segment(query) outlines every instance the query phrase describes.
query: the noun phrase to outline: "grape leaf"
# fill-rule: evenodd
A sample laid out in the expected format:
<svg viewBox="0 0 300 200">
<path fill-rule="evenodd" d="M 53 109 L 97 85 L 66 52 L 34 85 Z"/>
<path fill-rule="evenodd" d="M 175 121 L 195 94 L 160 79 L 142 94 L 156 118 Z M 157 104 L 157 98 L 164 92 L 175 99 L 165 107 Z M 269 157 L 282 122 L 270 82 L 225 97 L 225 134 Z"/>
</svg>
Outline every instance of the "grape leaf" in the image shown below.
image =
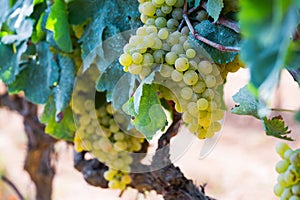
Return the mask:
<svg viewBox="0 0 300 200">
<path fill-rule="evenodd" d="M 271 119 L 267 119 L 265 116 L 263 119 L 264 128 L 267 135 L 273 136 L 278 138 L 286 140 L 292 141 L 294 140 L 290 137 L 288 137 L 288 134 L 292 133 L 291 132 L 285 124 L 281 115 L 279 115 L 274 117 Z"/>
<path fill-rule="evenodd" d="M 222 25 L 218 25 L 214 24 L 207 20 L 205 20 L 195 26 L 195 30 L 202 36 L 216 43 L 226 46 L 238 46 L 240 40 L 240 36 L 234 31 Z M 199 49 L 199 45 L 204 48 L 212 59 L 217 63 L 221 64 L 225 64 L 230 62 L 234 60 L 234 59 L 237 54 L 236 52 L 222 52 L 217 49 L 206 44 L 200 41 L 195 39 L 191 34 L 189 37 L 189 41 L 192 47 Z"/>
<path fill-rule="evenodd" d="M 107 91 L 106 98 L 107 98 L 107 102 L 111 102 L 112 101 L 113 91 L 117 83 L 120 79 L 125 73 L 123 70 L 122 66 L 120 65 L 118 61 L 116 61 L 110 65 L 106 70 L 106 71 L 102 73 L 97 81 L 96 88 L 99 91 Z"/>
<path fill-rule="evenodd" d="M 240 115 L 250 115 L 260 119 L 260 117 L 258 114 L 258 106 L 259 102 L 258 101 L 252 94 L 248 89 L 247 86 L 245 86 L 239 90 L 233 97 L 233 100 L 239 105 L 237 105 L 233 108 L 231 110 L 232 113 Z"/>
<path fill-rule="evenodd" d="M 32 102 L 36 104 L 42 104 L 46 102 L 49 97 L 52 93 L 53 84 L 57 79 L 57 74 L 58 69 L 55 62 L 53 60 L 52 55 L 48 48 L 48 43 L 40 43 L 37 47 L 37 52 L 39 56 L 39 64 L 32 61 L 24 64 L 23 69 L 18 75 L 15 80 L 12 84 L 8 85 L 8 91 L 11 93 L 17 93 L 23 90 L 27 99 Z"/>
<path fill-rule="evenodd" d="M 103 68 L 107 67 L 113 60 L 117 59 L 122 51 L 124 45 L 129 38 L 130 34 L 124 34 L 128 36 L 122 39 L 123 35 L 118 35 L 114 38 L 111 38 L 109 42 L 107 42 L 103 45 L 102 41 L 103 41 L 112 36 L 127 30 L 131 30 L 137 28 L 141 25 L 139 17 L 140 15 L 138 11 L 138 2 L 134 0 L 103 0 L 101 5 L 99 6 L 99 10 L 93 15 L 91 23 L 87 26 L 84 33 L 79 42 L 81 42 L 82 51 L 83 69 L 86 70 L 94 60 L 97 56 L 101 58 L 97 63 L 99 66 L 100 71 L 104 71 Z M 103 58 L 108 60 L 103 65 Z"/>
<path fill-rule="evenodd" d="M 128 102 L 123 106 L 123 111 L 128 114 L 132 116 L 132 123 L 138 131 L 145 135 L 147 140 L 151 140 L 155 133 L 164 127 L 165 127 L 167 119 L 159 100 L 155 85 L 143 84 L 143 93 L 140 101 L 140 105 L 137 113 L 135 112 L 134 103 L 134 97 L 130 98 Z"/>
<path fill-rule="evenodd" d="M 26 51 L 27 47 L 26 42 L 24 42 L 17 46 L 17 51 L 15 54 L 12 46 L 5 45 L 0 43 L 0 77 L 2 81 L 6 84 L 10 84 L 15 81 L 15 79 L 19 72 L 19 62 L 21 58 L 21 55 Z"/>
<path fill-rule="evenodd" d="M 101 0 L 75 0 L 77 1 L 72 1 L 68 3 L 68 7 L 69 19 L 70 24 L 77 25 L 81 24 L 91 17 L 98 11 L 101 6 L 103 6 L 103 1 Z M 78 12 L 78 10 L 82 10 L 86 12 Z"/>
<path fill-rule="evenodd" d="M 75 78 L 75 72 L 76 74 L 75 68 L 75 64 L 71 58 L 66 56 L 59 55 L 58 57 L 59 71 L 60 71 L 59 75 L 60 75 L 57 86 L 54 89 L 55 102 L 56 110 L 56 117 L 58 117 L 59 113 L 63 111 L 69 104 L 71 96 L 73 91 L 73 87 Z"/>
<path fill-rule="evenodd" d="M 208 14 L 214 19 L 214 21 L 215 23 L 218 19 L 223 7 L 224 7 L 224 5 L 223 0 L 208 0 L 207 3 L 207 9 L 206 9 Z"/>
<path fill-rule="evenodd" d="M 142 87 L 146 84 L 152 84 L 153 80 L 154 82 L 155 75 L 159 70 L 160 72 L 161 67 L 159 66 L 153 70 L 150 75 L 147 76 L 140 84 L 136 90 L 134 94 L 134 104 L 135 112 L 138 113 L 139 111 L 140 103 L 143 92 L 143 88 L 145 87 Z"/>
<path fill-rule="evenodd" d="M 278 83 L 281 71 L 285 64 L 287 50 L 291 41 L 290 38 L 294 32 L 299 21 L 298 9 L 294 6 L 292 1 L 284 2 L 272 0 L 262 1 L 255 0 L 253 1 L 241 1 L 241 5 L 242 9 L 239 16 L 241 25 L 241 30 L 244 37 L 244 41 L 241 47 L 241 57 L 250 69 L 250 75 L 252 85 L 256 88 L 260 96 L 263 101 L 268 101 L 272 93 L 275 89 Z"/>
<path fill-rule="evenodd" d="M 56 43 L 60 48 L 62 50 L 66 52 L 71 52 L 73 51 L 69 28 L 68 17 L 67 9 L 66 4 L 63 0 L 56 0 L 53 5 L 52 4 L 51 10 L 46 23 L 46 29 L 52 31 L 54 35 L 54 39 Z"/>
<path fill-rule="evenodd" d="M 46 15 L 45 14 L 44 12 L 40 17 L 38 21 L 35 26 L 35 28 L 32 34 L 31 38 L 33 43 L 37 43 L 43 39 L 44 37 L 45 39 L 46 32 L 44 32 L 42 25 L 42 24 L 44 20 Z"/>
<path fill-rule="evenodd" d="M 47 100 L 46 106 L 45 104 L 44 110 L 40 119 L 41 123 L 47 124 L 46 125 L 45 132 L 50 135 L 54 137 L 54 138 L 66 140 L 72 142 L 74 133 L 75 133 L 76 129 L 75 123 L 74 123 L 72 110 L 68 107 L 63 111 L 63 115 L 62 120 L 58 123 L 56 120 L 56 112 L 54 99 L 55 98 L 51 97 Z"/>
</svg>

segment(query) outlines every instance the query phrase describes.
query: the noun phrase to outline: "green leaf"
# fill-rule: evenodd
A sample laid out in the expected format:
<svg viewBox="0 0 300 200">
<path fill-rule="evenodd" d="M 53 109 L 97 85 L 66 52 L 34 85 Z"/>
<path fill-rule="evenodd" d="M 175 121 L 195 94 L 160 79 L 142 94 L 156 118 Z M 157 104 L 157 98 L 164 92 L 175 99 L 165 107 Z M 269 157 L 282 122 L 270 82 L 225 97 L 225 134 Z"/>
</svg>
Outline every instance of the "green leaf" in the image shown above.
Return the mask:
<svg viewBox="0 0 300 200">
<path fill-rule="evenodd" d="M 214 24 L 207 20 L 205 20 L 195 26 L 195 30 L 202 36 L 211 41 L 222 45 L 225 46 L 238 46 L 240 40 L 240 36 L 234 31 L 222 25 L 218 25 Z M 199 51 L 199 50 L 204 51 L 200 48 L 204 48 L 207 52 L 210 57 L 217 63 L 221 64 L 225 64 L 230 62 L 234 60 L 234 59 L 237 54 L 236 52 L 222 52 L 217 49 L 206 44 L 200 41 L 195 39 L 191 34 L 189 37 L 189 41 L 192 47 L 193 47 Z"/>
<path fill-rule="evenodd" d="M 45 38 L 46 34 L 43 30 L 42 25 L 43 19 L 44 21 L 45 13 L 43 13 L 40 17 L 36 25 L 31 37 L 33 43 L 38 43 L 40 41 L 44 38 Z"/>
<path fill-rule="evenodd" d="M 241 1 L 241 5 L 242 9 L 240 15 L 241 31 L 244 36 L 244 40 L 241 47 L 241 57 L 245 63 L 250 69 L 251 82 L 258 90 L 261 99 L 267 102 L 277 86 L 282 68 L 285 67 L 285 62 L 289 45 L 291 41 L 290 38 L 295 31 L 299 21 L 298 9 L 292 3 L 292 1 L 287 1 L 285 2 L 272 0 L 262 1 L 255 0 L 253 1 Z"/>
<path fill-rule="evenodd" d="M 54 137 L 54 138 L 61 139 L 69 141 L 73 141 L 73 136 L 76 130 L 76 127 L 73 118 L 73 114 L 69 106 L 64 111 L 62 120 L 59 122 L 56 121 L 56 112 L 54 98 L 50 97 L 45 105 L 43 113 L 40 119 L 41 123 L 47 124 L 46 125 L 45 132 L 50 135 Z"/>
<path fill-rule="evenodd" d="M 120 79 L 125 73 L 123 70 L 122 66 L 120 65 L 118 61 L 116 61 L 113 63 L 102 73 L 97 81 L 96 89 L 99 91 L 107 91 L 106 98 L 107 98 L 107 102 L 111 102 L 112 100 L 113 91 L 117 83 Z"/>
<path fill-rule="evenodd" d="M 253 116 L 259 119 L 260 119 L 260 116 L 258 114 L 258 106 L 259 102 L 258 101 L 252 94 L 248 89 L 247 86 L 244 86 L 244 87 L 240 89 L 238 93 L 237 93 L 233 96 L 233 100 L 237 103 L 238 103 L 235 107 L 231 109 L 231 112 L 235 114 L 242 115 L 248 115 Z"/>
<path fill-rule="evenodd" d="M 103 6 L 102 2 L 104 1 L 100 0 L 75 0 L 77 1 L 73 1 L 69 2 L 68 6 L 69 20 L 70 24 L 77 25 L 81 24 L 91 17 L 99 10 L 100 6 Z M 77 11 L 82 10 L 86 12 L 79 12 Z"/>
<path fill-rule="evenodd" d="M 123 47 L 129 39 L 130 34 L 116 35 L 118 33 L 137 28 L 141 25 L 139 17 L 141 15 L 138 11 L 138 2 L 135 0 L 103 0 L 97 13 L 96 12 L 93 16 L 92 22 L 86 27 L 85 32 L 80 40 L 82 43 L 82 49 L 83 69 L 86 70 L 94 60 L 96 56 L 100 57 L 99 62 L 97 63 L 100 70 L 101 71 L 107 67 L 116 59 L 117 59 L 122 52 Z M 111 37 L 115 36 L 104 43 L 101 42 Z"/>
<path fill-rule="evenodd" d="M 62 50 L 66 52 L 71 52 L 73 51 L 72 47 L 72 43 L 70 35 L 68 19 L 67 8 L 65 2 L 62 0 L 56 0 L 53 5 L 52 4 L 51 10 L 46 23 L 46 28 L 54 33 L 54 39 L 56 43 L 59 47 Z"/>
<path fill-rule="evenodd" d="M 263 122 L 266 134 L 270 136 L 273 136 L 282 139 L 292 141 L 294 140 L 290 137 L 288 137 L 288 133 L 289 134 L 292 132 L 287 128 L 289 127 L 285 126 L 285 122 L 283 120 L 282 116 L 279 115 L 272 118 L 273 119 L 268 119 L 265 117 L 263 118 Z"/>
<path fill-rule="evenodd" d="M 143 84 L 143 93 L 140 101 L 140 105 L 138 111 L 140 112 L 136 113 L 135 111 L 134 106 L 134 97 L 130 98 L 129 100 L 123 107 L 124 112 L 132 116 L 132 123 L 138 131 L 140 131 L 145 136 L 147 140 L 151 140 L 157 131 L 158 131 L 164 127 L 165 127 L 167 119 L 165 114 L 160 103 L 155 86 L 156 85 L 149 85 L 145 84 L 144 86 Z"/>
<path fill-rule="evenodd" d="M 208 14 L 214 19 L 214 21 L 215 23 L 218 19 L 223 7 L 224 7 L 223 0 L 208 0 L 207 5 L 207 9 L 206 9 Z"/>
<path fill-rule="evenodd" d="M 19 62 L 21 58 L 21 55 L 26 51 L 27 47 L 26 43 L 25 42 L 17 46 L 17 51 L 15 54 L 12 46 L 5 45 L 0 43 L 0 77 L 2 81 L 6 84 L 10 84 L 15 81 L 15 79 L 19 72 Z"/>
<path fill-rule="evenodd" d="M 60 69 L 60 75 L 59 79 L 58 84 L 55 88 L 54 92 L 55 100 L 56 112 L 56 116 L 65 109 L 69 105 L 71 96 L 73 91 L 73 87 L 75 78 L 75 72 L 76 74 L 75 68 L 75 64 L 71 58 L 67 56 L 59 55 L 58 58 L 58 62 Z"/>
<path fill-rule="evenodd" d="M 39 56 L 39 64 L 31 62 L 24 64 L 23 69 L 18 75 L 15 80 L 12 84 L 8 85 L 8 91 L 11 93 L 17 93 L 21 91 L 24 91 L 26 98 L 30 101 L 36 104 L 44 104 L 52 93 L 52 89 L 53 85 L 57 80 L 58 68 L 53 60 L 53 56 L 49 50 L 47 43 L 40 43 L 37 47 L 37 52 Z"/>
</svg>

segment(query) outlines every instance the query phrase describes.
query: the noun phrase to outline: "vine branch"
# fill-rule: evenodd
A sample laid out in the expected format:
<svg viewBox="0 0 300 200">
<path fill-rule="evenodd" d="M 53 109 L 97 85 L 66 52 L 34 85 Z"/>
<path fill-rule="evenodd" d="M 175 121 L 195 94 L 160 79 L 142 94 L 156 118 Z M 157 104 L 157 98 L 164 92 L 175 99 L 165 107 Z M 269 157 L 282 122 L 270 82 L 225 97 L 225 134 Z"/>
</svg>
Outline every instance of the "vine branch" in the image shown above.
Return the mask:
<svg viewBox="0 0 300 200">
<path fill-rule="evenodd" d="M 222 45 L 209 40 L 206 38 L 202 36 L 196 31 L 195 30 L 192 24 L 189 19 L 188 14 L 189 14 L 187 0 L 185 0 L 184 5 L 184 12 L 183 16 L 184 20 L 188 27 L 192 35 L 198 40 L 202 42 L 223 52 L 236 52 L 240 51 L 240 48 L 238 47 L 228 46 L 224 46 Z M 239 31 L 238 27 L 235 27 L 234 23 L 224 18 L 223 19 L 221 18 L 219 23 L 234 29 L 232 30 Z M 190 11 L 191 12 L 193 12 L 197 10 L 199 6 L 198 7 Z"/>
<path fill-rule="evenodd" d="M 25 200 L 25 199 L 21 193 L 12 181 L 9 180 L 6 176 L 2 175 L 0 175 L 0 177 L 2 180 L 4 182 L 10 186 L 15 192 L 20 200 Z"/>
</svg>

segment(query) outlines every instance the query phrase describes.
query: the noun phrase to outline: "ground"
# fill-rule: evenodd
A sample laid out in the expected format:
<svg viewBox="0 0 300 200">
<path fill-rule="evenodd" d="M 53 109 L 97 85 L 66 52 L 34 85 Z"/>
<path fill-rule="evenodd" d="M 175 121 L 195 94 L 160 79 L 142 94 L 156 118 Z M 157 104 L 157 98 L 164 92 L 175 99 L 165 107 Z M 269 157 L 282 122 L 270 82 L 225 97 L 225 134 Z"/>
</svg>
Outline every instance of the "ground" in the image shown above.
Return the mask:
<svg viewBox="0 0 300 200">
<path fill-rule="evenodd" d="M 199 154 L 203 142 L 195 141 L 183 156 L 175 162 L 175 166 L 179 166 L 187 177 L 194 180 L 198 185 L 207 183 L 206 191 L 209 195 L 221 200 L 251 200 L 255 199 L 270 200 L 277 199 L 273 194 L 272 188 L 276 181 L 277 175 L 274 168 L 275 164 L 280 158 L 275 152 L 275 144 L 281 140 L 264 135 L 262 123 L 251 117 L 238 116 L 227 113 L 220 139 L 215 147 L 209 155 L 203 159 L 199 160 Z M 6 168 L 6 174 L 16 185 L 27 199 L 34 199 L 34 186 L 31 182 L 28 175 L 23 169 L 23 161 L 25 156 L 26 146 L 26 139 L 22 124 L 22 119 L 15 113 L 2 109 L 0 112 L 0 168 Z M 119 192 L 105 189 L 96 188 L 89 185 L 83 180 L 82 175 L 73 168 L 72 157 L 72 150 L 63 143 L 57 145 L 58 156 L 57 163 L 57 174 L 54 181 L 54 189 L 53 200 L 74 200 L 105 199 L 116 200 L 121 199 L 126 200 L 139 199 L 145 199 L 143 195 L 138 195 L 134 190 L 130 190 L 124 193 L 122 198 L 118 198 Z M 280 84 L 280 90 L 276 93 L 273 107 L 280 107 L 288 109 L 299 109 L 300 92 L 298 87 L 285 71 L 282 76 L 282 81 Z M 234 106 L 231 96 L 248 81 L 248 75 L 247 70 L 243 69 L 236 74 L 229 76 L 228 82 L 225 88 L 225 97 L 228 109 Z M 297 141 L 288 143 L 293 147 L 300 146 L 300 126 L 294 123 L 291 113 L 283 116 L 288 120 L 288 124 L 293 131 L 293 136 Z M 14 199 L 14 192 L 0 182 L 0 199 Z M 163 199 L 151 192 L 146 199 L 151 200 Z M 182 130 L 182 134 L 187 130 Z"/>
</svg>

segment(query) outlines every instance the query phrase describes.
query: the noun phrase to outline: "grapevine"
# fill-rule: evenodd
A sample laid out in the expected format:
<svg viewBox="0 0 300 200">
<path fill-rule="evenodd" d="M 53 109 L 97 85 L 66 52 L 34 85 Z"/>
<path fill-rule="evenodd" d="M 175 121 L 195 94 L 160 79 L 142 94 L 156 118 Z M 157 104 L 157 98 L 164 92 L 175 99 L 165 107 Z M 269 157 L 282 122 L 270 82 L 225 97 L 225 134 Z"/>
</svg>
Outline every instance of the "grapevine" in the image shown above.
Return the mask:
<svg viewBox="0 0 300 200">
<path fill-rule="evenodd" d="M 228 74 L 237 72 L 241 68 L 247 68 L 249 72 L 249 83 L 240 89 L 233 97 L 236 105 L 229 110 L 233 114 L 252 116 L 261 121 L 265 135 L 292 142 L 298 138 L 294 136 L 281 114 L 286 111 L 293 115 L 296 121 L 300 123 L 300 111 L 289 108 L 271 108 L 272 97 L 278 87 L 282 70 L 287 70 L 295 82 L 300 86 L 299 52 L 300 46 L 299 39 L 300 5 L 298 0 L 284 1 L 269 0 L 265 1 L 193 0 L 53 0 L 19 0 L 1 2 L 0 31 L 0 78 L 6 87 L 7 93 L 0 95 L 0 106 L 15 110 L 24 118 L 24 127 L 29 142 L 24 167 L 37 187 L 36 199 L 51 200 L 52 184 L 55 173 L 54 155 L 56 154 L 54 146 L 57 141 L 63 140 L 74 149 L 74 167 L 81 172 L 85 180 L 91 185 L 120 190 L 120 197 L 126 189 L 131 187 L 144 194 L 152 190 L 162 195 L 164 199 L 213 199 L 205 194 L 205 184 L 200 187 L 185 177 L 179 168 L 174 166 L 174 160 L 186 149 L 176 148 L 173 153 L 170 148 L 178 145 L 176 141 L 186 148 L 193 139 L 199 138 L 203 146 L 200 154 L 213 148 L 219 138 L 227 109 L 224 100 L 224 86 L 228 80 Z M 287 143 L 281 142 L 275 148 L 281 159 L 275 166 L 278 178 L 273 190 L 277 197 L 284 200 L 300 200 L 300 149 L 293 150 Z M 182 127 L 193 134 L 181 138 Z M 8 182 L 5 177 L 1 176 L 2 180 Z M 17 192 L 22 200 L 22 195 Z"/>
</svg>

